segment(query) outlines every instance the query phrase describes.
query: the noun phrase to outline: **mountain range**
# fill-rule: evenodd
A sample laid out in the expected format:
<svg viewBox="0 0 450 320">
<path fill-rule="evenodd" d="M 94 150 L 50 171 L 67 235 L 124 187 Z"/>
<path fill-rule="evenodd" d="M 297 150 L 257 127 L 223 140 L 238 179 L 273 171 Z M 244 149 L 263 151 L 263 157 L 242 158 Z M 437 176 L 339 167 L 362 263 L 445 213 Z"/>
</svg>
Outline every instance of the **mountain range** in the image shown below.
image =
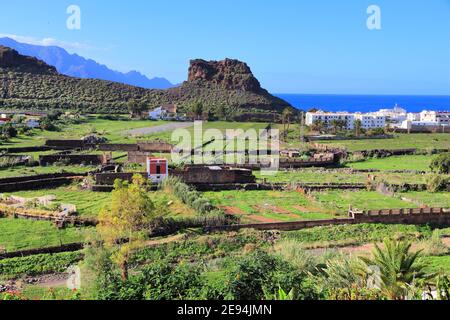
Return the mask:
<svg viewBox="0 0 450 320">
<path fill-rule="evenodd" d="M 42 46 L 23 43 L 18 42 L 8 37 L 0 38 L 0 45 L 11 48 L 17 51 L 22 55 L 27 56 L 31 56 L 43 61 L 49 65 L 56 67 L 57 71 L 61 74 L 73 77 L 88 79 L 97 79 L 111 81 L 130 85 L 150 89 L 167 89 L 175 86 L 171 82 L 164 78 L 157 77 L 150 79 L 144 75 L 137 71 L 132 71 L 125 73 L 112 70 L 106 66 L 99 63 L 91 59 L 87 59 L 76 54 L 71 54 L 64 49 L 56 46 Z"/>
</svg>

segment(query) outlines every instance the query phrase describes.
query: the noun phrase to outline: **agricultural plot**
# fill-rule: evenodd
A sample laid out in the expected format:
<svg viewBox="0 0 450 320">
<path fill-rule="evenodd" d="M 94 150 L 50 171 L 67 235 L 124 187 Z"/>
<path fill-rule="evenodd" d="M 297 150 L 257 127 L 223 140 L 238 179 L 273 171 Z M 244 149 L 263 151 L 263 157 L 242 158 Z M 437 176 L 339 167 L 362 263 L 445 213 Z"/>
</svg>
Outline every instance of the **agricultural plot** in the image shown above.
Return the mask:
<svg viewBox="0 0 450 320">
<path fill-rule="evenodd" d="M 356 209 L 363 210 L 391 209 L 406 208 L 415 208 L 419 206 L 393 197 L 386 196 L 377 192 L 361 191 L 348 191 L 334 190 L 332 191 L 317 192 L 313 193 L 314 198 L 320 203 L 322 207 L 327 209 L 335 213 L 340 213 L 347 212 L 350 206 Z"/>
<path fill-rule="evenodd" d="M 52 222 L 44 221 L 35 221 L 19 219 L 5 218 L 0 218 L 0 251 L 6 250 L 7 252 L 21 250 L 42 248 L 77 242 L 83 242 L 88 233 L 94 230 L 91 228 L 69 228 L 58 230 Z"/>
<path fill-rule="evenodd" d="M 107 138 L 110 142 L 119 143 L 128 143 L 135 142 L 137 139 L 126 135 L 127 130 L 150 127 L 161 125 L 167 123 L 163 121 L 134 120 L 130 120 L 124 117 L 122 120 L 109 120 L 96 116 L 87 116 L 86 120 L 79 124 L 71 124 L 62 126 L 59 131 L 43 131 L 39 129 L 32 130 L 30 135 L 23 135 L 16 138 L 12 138 L 9 142 L 4 143 L 0 146 L 3 148 L 18 147 L 27 147 L 44 145 L 45 141 L 49 139 L 78 139 L 91 134 L 95 134 Z"/>
<path fill-rule="evenodd" d="M 318 141 L 318 143 L 336 147 L 343 147 L 350 151 L 370 150 L 381 149 L 403 149 L 414 148 L 426 150 L 435 149 L 450 149 L 450 134 L 446 133 L 442 133 L 440 134 L 396 134 L 394 139 L 373 139 L 357 140 L 335 141 Z"/>
<path fill-rule="evenodd" d="M 260 181 L 264 179 L 270 183 L 366 183 L 368 180 L 369 173 L 356 172 L 350 173 L 344 170 L 341 171 L 335 170 L 330 171 L 321 169 L 301 169 L 303 170 L 287 171 L 280 171 L 273 175 L 266 176 L 262 175 L 260 171 L 253 171 L 254 174 Z M 382 180 L 394 184 L 412 183 L 425 184 L 429 176 L 428 174 L 395 173 L 387 172 L 376 172 L 370 174 L 376 177 L 377 180 Z"/>
<path fill-rule="evenodd" d="M 110 205 L 111 199 L 111 193 L 102 193 L 83 190 L 75 185 L 53 189 L 48 189 L 32 191 L 25 191 L 10 194 L 26 198 L 33 198 L 51 195 L 56 196 L 55 203 L 74 204 L 77 208 L 78 214 L 82 217 L 97 217 L 99 212 L 106 206 Z M 190 208 L 183 204 L 172 194 L 161 191 L 156 192 L 151 192 L 151 198 L 155 203 L 162 204 L 168 209 L 170 216 L 175 217 L 185 217 L 194 216 L 195 212 Z"/>
<path fill-rule="evenodd" d="M 26 198 L 33 198 L 51 195 L 56 197 L 55 202 L 75 205 L 80 216 L 85 217 L 96 217 L 102 208 L 110 203 L 111 197 L 111 193 L 97 193 L 80 189 L 75 185 L 53 189 L 48 189 L 32 191 L 25 191 L 11 194 L 14 195 Z"/>
<path fill-rule="evenodd" d="M 406 193 L 402 193 L 398 195 L 400 196 L 409 199 L 413 201 L 418 204 L 429 207 L 437 207 L 450 208 L 450 193 L 448 192 L 433 193 L 425 192 L 410 192 Z"/>
<path fill-rule="evenodd" d="M 331 211 L 322 207 L 319 203 L 298 192 L 292 191 L 226 191 L 222 192 L 206 192 L 205 196 L 211 200 L 213 204 L 223 209 L 226 213 L 239 216 L 245 221 L 250 222 L 272 222 L 285 221 L 314 220 L 329 219 L 334 217 Z"/>
<path fill-rule="evenodd" d="M 410 155 L 406 156 L 396 156 L 385 158 L 371 158 L 360 162 L 348 163 L 347 166 L 354 169 L 366 169 L 389 170 L 407 170 L 426 171 L 430 171 L 430 166 L 433 156 L 427 155 Z"/>
<path fill-rule="evenodd" d="M 39 166 L 37 167 L 19 166 L 8 168 L 0 168 L 0 178 L 16 177 L 29 176 L 43 174 L 51 174 L 68 172 L 77 174 L 81 174 L 93 171 L 98 168 L 94 166 L 51 166 L 43 167 Z"/>
</svg>

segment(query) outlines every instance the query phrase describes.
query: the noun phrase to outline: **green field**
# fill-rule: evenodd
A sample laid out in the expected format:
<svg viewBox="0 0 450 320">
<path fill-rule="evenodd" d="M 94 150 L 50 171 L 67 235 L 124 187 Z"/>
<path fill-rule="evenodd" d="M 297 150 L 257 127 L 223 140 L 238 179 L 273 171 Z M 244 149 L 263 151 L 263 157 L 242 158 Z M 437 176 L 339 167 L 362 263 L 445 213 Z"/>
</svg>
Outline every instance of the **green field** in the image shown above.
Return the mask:
<svg viewBox="0 0 450 320">
<path fill-rule="evenodd" d="M 395 198 L 383 195 L 377 192 L 361 191 L 342 191 L 328 191 L 313 193 L 314 197 L 321 203 L 323 207 L 336 212 L 347 212 L 351 205 L 354 209 L 365 210 L 391 209 L 404 208 L 415 208 L 417 205 Z"/>
<path fill-rule="evenodd" d="M 450 208 L 450 192 L 431 193 L 427 192 L 410 192 L 406 193 L 402 193 L 398 195 L 418 202 L 426 206 L 431 207 L 437 207 Z"/>
<path fill-rule="evenodd" d="M 14 177 L 29 176 L 43 174 L 65 173 L 65 172 L 81 174 L 93 171 L 98 167 L 90 166 L 84 166 L 86 167 L 78 166 L 52 166 L 44 167 L 38 166 L 38 167 L 16 166 L 18 167 L 6 168 L 0 168 L 0 178 Z"/>
<path fill-rule="evenodd" d="M 274 183 L 367 183 L 369 173 L 350 173 L 344 170 L 342 171 L 330 171 L 318 169 L 300 169 L 302 170 L 288 171 L 280 171 L 273 175 L 262 175 L 260 171 L 253 171 L 254 175 L 261 180 L 265 178 L 267 182 Z M 382 180 L 394 184 L 412 183 L 425 184 L 429 175 L 405 173 L 377 172 L 370 174 L 375 176 L 378 180 Z"/>
<path fill-rule="evenodd" d="M 13 251 L 49 247 L 69 243 L 82 242 L 90 229 L 88 228 L 69 228 L 58 230 L 52 222 L 42 221 L 36 221 L 8 218 L 0 218 L 0 248 L 9 251 Z"/>
<path fill-rule="evenodd" d="M 348 162 L 347 166 L 354 169 L 366 169 L 389 170 L 407 170 L 426 171 L 430 171 L 429 167 L 433 156 L 425 155 L 409 155 L 407 156 L 398 156 L 383 158 L 371 158 L 361 162 L 349 163 Z"/>
<path fill-rule="evenodd" d="M 157 126 L 168 123 L 163 121 L 135 120 L 112 120 L 103 119 L 97 116 L 88 116 L 86 120 L 80 124 L 73 124 L 60 127 L 61 131 L 56 132 L 44 131 L 38 129 L 34 129 L 31 136 L 21 136 L 17 138 L 13 138 L 9 142 L 0 144 L 2 148 L 13 147 L 27 147 L 44 145 L 45 141 L 49 139 L 79 139 L 86 135 L 95 134 L 107 138 L 110 142 L 119 143 L 124 143 L 136 141 L 136 138 L 130 137 L 126 135 L 126 131 L 134 129 Z"/>
<path fill-rule="evenodd" d="M 318 141 L 318 143 L 324 144 L 332 146 L 337 146 L 345 148 L 350 151 L 385 149 L 397 149 L 414 148 L 426 150 L 435 149 L 450 149 L 450 134 L 446 134 L 396 134 L 394 139 L 379 139 L 357 140 L 335 141 Z"/>
<path fill-rule="evenodd" d="M 214 134 L 214 131 L 205 132 L 211 130 L 218 130 L 225 138 L 226 131 L 233 129 L 241 129 L 245 131 L 251 129 L 255 129 L 257 133 L 268 126 L 268 123 L 242 122 L 234 122 L 216 121 L 214 122 L 203 122 L 201 127 L 203 135 L 198 137 L 197 139 L 201 139 L 203 143 L 211 140 L 212 136 L 208 133 Z M 156 133 L 154 134 L 144 135 L 143 138 L 153 140 L 158 139 L 162 140 L 176 144 L 176 141 L 172 141 L 172 131 L 167 131 L 165 132 Z M 196 145 L 194 140 L 196 136 L 194 133 L 194 125 L 185 129 L 189 133 L 191 137 L 192 145 Z M 217 146 L 221 145 L 222 141 L 220 139 L 216 139 L 217 143 L 216 144 Z"/>
<path fill-rule="evenodd" d="M 95 217 L 104 206 L 110 203 L 111 197 L 111 193 L 97 193 L 85 190 L 81 190 L 76 186 L 69 186 L 55 189 L 51 189 L 32 191 L 28 191 L 13 193 L 15 195 L 27 198 L 42 197 L 40 196 L 52 195 L 56 196 L 56 202 L 76 205 L 78 213 L 82 216 L 87 217 Z"/>
<path fill-rule="evenodd" d="M 224 208 L 226 212 L 233 213 L 246 219 L 262 222 L 308 220 L 329 219 L 333 217 L 329 212 L 320 207 L 313 201 L 302 194 L 294 191 L 287 191 L 283 192 L 277 191 L 225 191 L 221 192 L 208 192 L 204 193 L 206 197 L 210 199 L 214 205 Z"/>
</svg>

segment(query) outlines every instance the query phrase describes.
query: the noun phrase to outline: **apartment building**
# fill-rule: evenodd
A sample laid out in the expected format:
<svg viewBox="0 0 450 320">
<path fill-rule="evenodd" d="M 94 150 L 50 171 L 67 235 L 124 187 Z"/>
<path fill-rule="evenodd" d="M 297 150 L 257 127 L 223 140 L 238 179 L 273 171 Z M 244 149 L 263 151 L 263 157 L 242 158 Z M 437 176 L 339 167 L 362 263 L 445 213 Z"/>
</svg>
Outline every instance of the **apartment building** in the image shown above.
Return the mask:
<svg viewBox="0 0 450 320">
<path fill-rule="evenodd" d="M 354 129 L 355 115 L 351 113 L 340 112 L 332 113 L 320 111 L 317 112 L 308 112 L 306 115 L 306 125 L 310 126 L 319 121 L 323 123 L 327 127 L 331 127 L 333 122 L 337 120 L 346 122 L 346 129 L 350 130 Z"/>
<path fill-rule="evenodd" d="M 420 121 L 423 122 L 433 123 L 436 125 L 450 125 L 450 111 L 422 111 L 420 114 Z"/>
<path fill-rule="evenodd" d="M 386 116 L 379 115 L 375 114 L 364 114 L 359 113 L 355 114 L 355 120 L 357 120 L 361 121 L 362 127 L 362 128 L 366 129 L 383 128 L 386 126 Z"/>
<path fill-rule="evenodd" d="M 346 113 L 342 112 L 334 113 L 329 113 L 320 111 L 315 113 L 309 112 L 306 115 L 306 125 L 310 126 L 314 124 L 315 122 L 320 121 L 327 127 L 331 127 L 334 120 L 346 121 L 346 128 L 349 130 L 353 130 L 355 126 L 355 120 L 361 120 L 362 128 L 367 129 L 384 128 L 386 124 L 386 116 L 376 114 L 366 113 Z"/>
</svg>

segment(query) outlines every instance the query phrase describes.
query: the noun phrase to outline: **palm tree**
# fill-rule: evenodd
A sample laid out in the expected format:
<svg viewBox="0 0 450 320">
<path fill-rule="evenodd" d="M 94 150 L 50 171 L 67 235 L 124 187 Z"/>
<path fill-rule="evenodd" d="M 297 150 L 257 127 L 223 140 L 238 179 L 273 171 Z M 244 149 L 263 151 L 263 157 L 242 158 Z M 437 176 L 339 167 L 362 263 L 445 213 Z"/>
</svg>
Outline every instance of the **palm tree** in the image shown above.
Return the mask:
<svg viewBox="0 0 450 320">
<path fill-rule="evenodd" d="M 324 122 L 320 120 L 316 120 L 313 122 L 312 129 L 312 130 L 316 131 L 321 132 L 325 126 Z"/>
<path fill-rule="evenodd" d="M 333 127 L 333 133 L 336 134 L 337 134 L 338 129 L 340 125 L 338 120 L 334 119 L 330 122 L 332 129 Z"/>
<path fill-rule="evenodd" d="M 379 288 L 385 297 L 392 300 L 403 300 L 407 298 L 411 288 L 419 281 L 426 279 L 427 275 L 424 271 L 424 265 L 418 260 L 421 252 L 411 252 L 411 243 L 388 240 L 384 240 L 384 249 L 376 245 L 371 258 L 360 258 L 365 265 L 367 275 L 373 275 L 373 272 L 367 270 L 375 270 L 379 271 L 378 277 L 379 283 Z"/>
<path fill-rule="evenodd" d="M 284 130 L 284 134 L 286 138 L 290 128 L 291 118 L 293 114 L 291 108 L 286 108 L 283 110 L 282 117 L 283 124 Z"/>
<path fill-rule="evenodd" d="M 355 133 L 356 137 L 359 137 L 361 133 L 362 124 L 361 120 L 356 120 L 354 124 L 355 129 Z"/>
</svg>

